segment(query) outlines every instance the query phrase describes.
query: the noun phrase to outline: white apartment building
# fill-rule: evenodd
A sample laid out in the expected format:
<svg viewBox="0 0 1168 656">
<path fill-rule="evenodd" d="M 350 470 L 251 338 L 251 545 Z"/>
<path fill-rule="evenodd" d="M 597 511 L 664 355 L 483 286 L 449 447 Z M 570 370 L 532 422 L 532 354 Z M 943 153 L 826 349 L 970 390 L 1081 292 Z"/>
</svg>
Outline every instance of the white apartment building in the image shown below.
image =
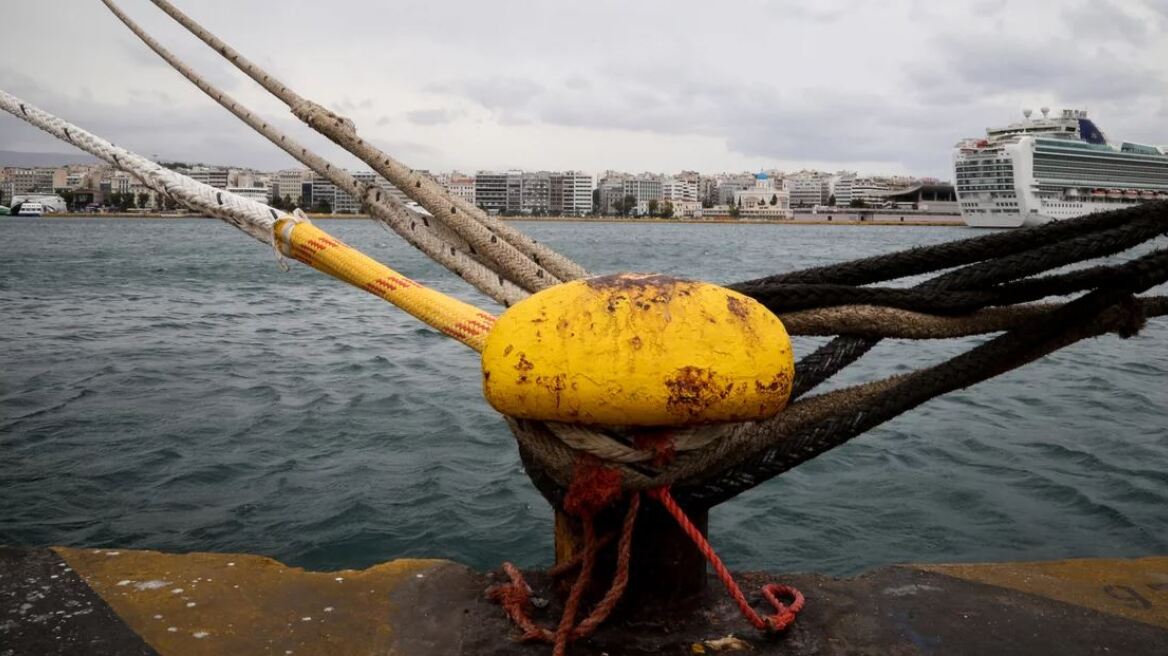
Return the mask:
<svg viewBox="0 0 1168 656">
<path fill-rule="evenodd" d="M 676 207 L 681 203 L 696 203 L 700 201 L 698 183 L 694 181 L 675 178 L 670 178 L 662 181 L 662 199 L 672 203 Z"/>
<path fill-rule="evenodd" d="M 852 199 L 867 201 L 881 199 L 884 193 L 890 190 L 890 186 L 884 181 L 873 178 L 863 178 L 854 180 L 852 191 Z"/>
<path fill-rule="evenodd" d="M 225 189 L 228 187 L 228 180 L 229 170 L 219 167 L 197 166 L 185 169 L 178 169 L 178 172 L 183 174 L 197 181 L 216 188 Z"/>
<path fill-rule="evenodd" d="M 853 172 L 840 171 L 835 177 L 832 192 L 836 206 L 846 206 L 850 204 L 853 198 L 853 189 L 856 178 L 856 174 Z"/>
<path fill-rule="evenodd" d="M 813 207 L 821 205 L 827 205 L 831 194 L 831 183 L 830 176 L 816 172 L 803 172 L 788 176 L 784 180 L 784 188 L 790 193 L 790 202 L 792 207 Z"/>
<path fill-rule="evenodd" d="M 652 200 L 660 202 L 663 198 L 663 179 L 657 175 L 645 173 L 625 179 L 622 186 L 624 196 L 632 196 L 640 208 Z"/>
<path fill-rule="evenodd" d="M 279 195 L 280 199 L 289 198 L 293 204 L 302 205 L 303 183 L 311 180 L 312 176 L 311 172 L 305 169 L 289 169 L 275 172 L 272 177 L 272 195 Z"/>
<path fill-rule="evenodd" d="M 472 204 L 476 204 L 476 197 L 475 190 L 476 178 L 456 171 L 448 175 L 440 176 L 439 181 L 450 195 L 460 198 Z"/>
<path fill-rule="evenodd" d="M 551 173 L 550 202 L 551 213 L 568 216 L 581 216 L 589 214 L 593 211 L 593 181 L 591 175 L 578 171 L 567 171 Z"/>
<path fill-rule="evenodd" d="M 226 191 L 256 202 L 267 204 L 271 197 L 271 190 L 267 187 L 262 187 L 250 186 L 248 187 L 228 187 Z"/>
</svg>

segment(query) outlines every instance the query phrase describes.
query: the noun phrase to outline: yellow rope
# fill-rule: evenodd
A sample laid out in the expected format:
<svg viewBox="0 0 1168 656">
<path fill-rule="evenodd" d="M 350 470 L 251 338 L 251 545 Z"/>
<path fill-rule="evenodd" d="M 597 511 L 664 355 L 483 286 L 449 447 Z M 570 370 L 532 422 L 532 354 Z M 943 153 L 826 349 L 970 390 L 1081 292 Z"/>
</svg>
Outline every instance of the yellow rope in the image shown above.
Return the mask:
<svg viewBox="0 0 1168 656">
<path fill-rule="evenodd" d="M 478 352 L 482 352 L 486 336 L 495 322 L 495 317 L 473 306 L 421 285 L 334 238 L 311 223 L 284 218 L 278 221 L 274 233 L 283 253 L 316 269 L 382 298 L 443 333 L 456 339 Z"/>
</svg>

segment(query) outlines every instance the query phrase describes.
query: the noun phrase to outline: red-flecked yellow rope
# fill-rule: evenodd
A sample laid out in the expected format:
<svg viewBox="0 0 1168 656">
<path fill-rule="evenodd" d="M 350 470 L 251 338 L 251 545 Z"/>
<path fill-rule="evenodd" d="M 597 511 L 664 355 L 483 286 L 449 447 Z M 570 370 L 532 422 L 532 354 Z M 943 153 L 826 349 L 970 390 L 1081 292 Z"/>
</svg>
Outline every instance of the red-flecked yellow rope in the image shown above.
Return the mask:
<svg viewBox="0 0 1168 656">
<path fill-rule="evenodd" d="M 486 336 L 495 322 L 495 317 L 473 306 L 424 286 L 361 253 L 308 222 L 297 222 L 286 218 L 276 222 L 275 233 L 276 239 L 283 253 L 316 269 L 373 294 L 391 303 L 439 331 L 458 340 L 478 352 L 482 351 Z"/>
</svg>

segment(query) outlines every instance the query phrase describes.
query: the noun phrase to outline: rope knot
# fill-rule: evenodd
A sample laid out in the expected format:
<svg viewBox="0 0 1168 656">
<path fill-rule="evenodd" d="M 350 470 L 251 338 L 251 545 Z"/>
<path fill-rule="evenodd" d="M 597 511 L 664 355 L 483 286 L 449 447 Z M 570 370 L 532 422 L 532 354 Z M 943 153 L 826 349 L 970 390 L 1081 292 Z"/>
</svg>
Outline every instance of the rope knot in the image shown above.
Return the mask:
<svg viewBox="0 0 1168 656">
<path fill-rule="evenodd" d="M 597 458 L 590 456 L 581 456 L 575 463 L 571 482 L 563 502 L 564 510 L 568 513 L 579 518 L 594 517 L 597 513 L 620 499 L 622 477 L 618 470 L 606 466 Z"/>
<path fill-rule="evenodd" d="M 765 618 L 766 630 L 772 634 L 784 632 L 795 622 L 798 612 L 803 609 L 804 601 L 803 594 L 793 587 L 781 584 L 772 583 L 763 587 L 762 594 L 777 612 Z M 778 598 L 780 594 L 790 597 L 792 601 L 790 605 L 783 604 Z"/>
</svg>

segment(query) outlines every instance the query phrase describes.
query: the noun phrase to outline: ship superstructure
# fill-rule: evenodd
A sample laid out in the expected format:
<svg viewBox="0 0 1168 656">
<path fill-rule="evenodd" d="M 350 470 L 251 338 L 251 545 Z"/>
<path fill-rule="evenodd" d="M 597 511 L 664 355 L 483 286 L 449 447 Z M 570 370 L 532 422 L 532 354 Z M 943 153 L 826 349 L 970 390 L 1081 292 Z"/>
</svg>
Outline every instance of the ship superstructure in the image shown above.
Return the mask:
<svg viewBox="0 0 1168 656">
<path fill-rule="evenodd" d="M 1019 227 L 1120 208 L 1158 199 L 1168 199 L 1168 148 L 1124 142 L 1117 144 L 1111 142 L 1083 110 L 1066 109 L 1054 115 L 1045 107 L 1040 118 L 1025 110 L 1023 121 L 1000 128 L 988 128 L 986 138 L 962 140 L 956 147 L 954 155 L 956 191 L 962 216 L 968 225 L 978 227 Z"/>
</svg>

